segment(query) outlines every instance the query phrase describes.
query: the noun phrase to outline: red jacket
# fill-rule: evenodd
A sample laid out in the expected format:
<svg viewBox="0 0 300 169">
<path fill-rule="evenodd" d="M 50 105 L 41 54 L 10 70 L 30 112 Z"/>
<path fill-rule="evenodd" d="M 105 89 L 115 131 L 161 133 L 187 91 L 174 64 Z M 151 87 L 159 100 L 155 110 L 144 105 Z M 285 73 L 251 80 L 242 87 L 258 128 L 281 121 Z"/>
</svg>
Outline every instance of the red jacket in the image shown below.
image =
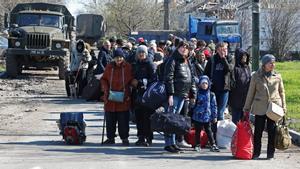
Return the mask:
<svg viewBox="0 0 300 169">
<path fill-rule="evenodd" d="M 116 66 L 115 62 L 112 62 L 107 65 L 103 74 L 103 76 L 101 79 L 101 83 L 102 89 L 104 93 L 104 99 L 108 100 L 104 105 L 104 108 L 105 112 L 117 112 L 128 111 L 130 107 L 131 103 L 131 97 L 130 99 L 131 93 L 130 88 L 130 84 L 133 79 L 132 68 L 130 64 L 124 61 L 121 65 L 122 66 Z M 108 96 L 110 88 L 110 81 L 112 74 L 112 68 L 114 68 L 114 70 L 112 80 L 112 85 L 111 90 L 116 91 L 123 91 L 122 69 L 122 68 L 123 66 L 124 71 L 124 75 L 125 93 L 124 102 L 121 103 L 117 102 L 109 101 Z"/>
</svg>

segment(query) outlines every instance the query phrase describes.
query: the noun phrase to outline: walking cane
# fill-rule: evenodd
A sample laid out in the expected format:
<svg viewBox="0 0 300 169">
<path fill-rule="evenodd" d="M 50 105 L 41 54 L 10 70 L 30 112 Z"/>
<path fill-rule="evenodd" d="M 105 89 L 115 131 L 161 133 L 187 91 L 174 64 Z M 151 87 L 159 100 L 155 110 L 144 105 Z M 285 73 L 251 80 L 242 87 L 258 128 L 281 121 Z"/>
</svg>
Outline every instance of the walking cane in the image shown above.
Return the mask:
<svg viewBox="0 0 300 169">
<path fill-rule="evenodd" d="M 101 144 L 105 143 L 104 142 L 104 136 L 105 132 L 104 134 L 105 130 L 106 122 L 106 116 L 104 111 L 103 127 L 102 132 L 102 139 Z"/>
</svg>

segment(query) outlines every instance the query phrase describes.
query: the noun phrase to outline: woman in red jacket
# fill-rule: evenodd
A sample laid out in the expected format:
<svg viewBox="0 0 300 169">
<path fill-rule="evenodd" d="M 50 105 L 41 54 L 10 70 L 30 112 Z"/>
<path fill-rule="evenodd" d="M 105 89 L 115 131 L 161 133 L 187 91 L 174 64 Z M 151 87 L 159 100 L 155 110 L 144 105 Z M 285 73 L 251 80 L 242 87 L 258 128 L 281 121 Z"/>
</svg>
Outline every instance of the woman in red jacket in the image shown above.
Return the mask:
<svg viewBox="0 0 300 169">
<path fill-rule="evenodd" d="M 107 134 L 107 140 L 102 144 L 114 144 L 116 135 L 115 136 L 116 129 L 116 125 L 118 122 L 118 132 L 122 141 L 122 145 L 129 145 L 128 136 L 129 138 L 129 111 L 131 103 L 130 94 L 130 85 L 133 78 L 132 69 L 131 65 L 124 60 L 124 52 L 120 49 L 116 49 L 113 54 L 113 61 L 106 66 L 105 70 L 101 79 L 101 83 L 102 89 L 104 93 L 104 108 L 107 124 L 106 128 Z"/>
</svg>

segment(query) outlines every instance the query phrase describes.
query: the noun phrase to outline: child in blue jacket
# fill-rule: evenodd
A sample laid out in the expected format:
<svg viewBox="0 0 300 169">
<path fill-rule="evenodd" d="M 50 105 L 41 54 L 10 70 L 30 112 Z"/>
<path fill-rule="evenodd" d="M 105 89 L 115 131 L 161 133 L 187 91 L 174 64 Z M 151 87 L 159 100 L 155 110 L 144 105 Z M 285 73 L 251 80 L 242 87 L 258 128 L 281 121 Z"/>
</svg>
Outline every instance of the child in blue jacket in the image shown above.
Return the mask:
<svg viewBox="0 0 300 169">
<path fill-rule="evenodd" d="M 205 76 L 200 76 L 199 81 L 197 85 L 198 89 L 196 101 L 195 106 L 193 110 L 193 113 L 192 118 L 194 122 L 195 132 L 195 150 L 199 152 L 201 150 L 200 141 L 200 133 L 203 127 L 204 127 L 205 131 L 207 134 L 211 147 L 211 151 L 215 152 L 219 152 L 219 148 L 216 145 L 213 136 L 211 128 L 211 123 L 217 123 L 217 107 L 215 94 L 212 92 L 210 90 L 211 83 L 208 76 L 204 75 Z"/>
</svg>

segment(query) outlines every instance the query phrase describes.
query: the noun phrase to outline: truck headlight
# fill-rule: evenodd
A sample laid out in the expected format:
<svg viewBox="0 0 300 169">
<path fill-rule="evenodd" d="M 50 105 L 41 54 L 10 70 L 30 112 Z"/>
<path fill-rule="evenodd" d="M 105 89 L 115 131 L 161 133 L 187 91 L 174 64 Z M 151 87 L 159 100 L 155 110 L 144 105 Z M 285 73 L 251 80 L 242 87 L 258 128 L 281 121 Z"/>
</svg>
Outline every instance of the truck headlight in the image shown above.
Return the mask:
<svg viewBox="0 0 300 169">
<path fill-rule="evenodd" d="M 18 41 L 16 41 L 15 44 L 16 47 L 20 47 L 21 43 Z"/>
<path fill-rule="evenodd" d="M 59 49 L 62 47 L 61 43 L 56 43 L 55 46 L 58 50 Z"/>
</svg>

